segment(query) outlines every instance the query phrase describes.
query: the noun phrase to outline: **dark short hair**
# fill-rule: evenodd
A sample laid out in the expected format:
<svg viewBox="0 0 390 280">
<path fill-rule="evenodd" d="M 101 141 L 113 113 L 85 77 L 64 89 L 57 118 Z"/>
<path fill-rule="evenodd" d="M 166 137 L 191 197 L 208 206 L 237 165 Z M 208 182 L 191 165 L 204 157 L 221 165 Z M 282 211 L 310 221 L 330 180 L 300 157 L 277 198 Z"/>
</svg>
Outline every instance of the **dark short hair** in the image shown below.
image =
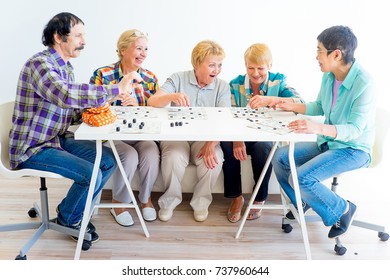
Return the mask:
<svg viewBox="0 0 390 280">
<path fill-rule="evenodd" d="M 71 28 L 77 24 L 80 23 L 84 24 L 84 22 L 78 17 L 71 13 L 64 12 L 56 15 L 49 21 L 43 31 L 42 42 L 44 46 L 52 47 L 54 44 L 54 35 L 57 34 L 65 41 L 70 32 Z"/>
<path fill-rule="evenodd" d="M 318 35 L 317 40 L 322 43 L 327 50 L 334 50 L 339 49 L 343 54 L 343 59 L 346 64 L 352 63 L 355 59 L 354 57 L 354 53 L 357 47 L 358 42 L 356 37 L 350 27 L 342 26 L 338 25 L 340 26 L 335 26 L 327 28 Z"/>
</svg>

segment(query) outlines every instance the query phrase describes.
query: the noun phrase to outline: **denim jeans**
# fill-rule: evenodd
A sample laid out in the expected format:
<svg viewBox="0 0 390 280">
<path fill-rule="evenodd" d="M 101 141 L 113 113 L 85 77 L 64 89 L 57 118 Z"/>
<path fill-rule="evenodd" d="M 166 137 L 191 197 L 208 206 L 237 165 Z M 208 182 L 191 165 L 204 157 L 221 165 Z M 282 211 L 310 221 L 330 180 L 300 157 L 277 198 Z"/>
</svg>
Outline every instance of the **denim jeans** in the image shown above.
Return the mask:
<svg viewBox="0 0 390 280">
<path fill-rule="evenodd" d="M 96 144 L 92 141 L 77 141 L 72 137 L 60 136 L 60 142 L 63 150 L 51 148 L 47 148 L 32 156 L 26 161 L 19 165 L 19 168 L 28 168 L 48 171 L 59 174 L 74 181 L 69 190 L 66 196 L 59 205 L 58 221 L 62 224 L 68 226 L 72 226 L 76 225 L 81 221 L 86 202 L 92 174 L 96 153 Z M 95 198 L 116 168 L 116 162 L 114 157 L 110 148 L 102 147 L 102 157 L 93 196 Z"/>
<path fill-rule="evenodd" d="M 347 206 L 347 202 L 328 187 L 321 183 L 321 182 L 344 172 L 368 166 L 370 162 L 370 155 L 364 151 L 351 148 L 335 149 L 331 150 L 326 147 L 320 147 L 315 143 L 296 143 L 294 156 L 297 169 L 298 181 L 301 193 L 301 199 L 305 202 L 322 218 L 323 222 L 326 226 L 332 226 L 342 216 Z M 295 193 L 292 184 L 291 171 L 288 156 L 288 147 L 284 146 L 276 151 L 272 162 L 276 177 L 280 185 L 292 202 L 296 205 Z"/>
</svg>

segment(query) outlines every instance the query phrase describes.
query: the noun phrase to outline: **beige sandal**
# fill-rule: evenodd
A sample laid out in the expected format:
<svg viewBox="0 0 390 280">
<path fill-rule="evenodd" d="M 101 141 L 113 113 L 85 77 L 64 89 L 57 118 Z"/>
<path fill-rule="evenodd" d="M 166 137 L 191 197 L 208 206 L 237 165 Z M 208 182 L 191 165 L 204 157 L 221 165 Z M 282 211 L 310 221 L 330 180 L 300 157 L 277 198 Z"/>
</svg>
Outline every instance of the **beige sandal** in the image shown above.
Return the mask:
<svg viewBox="0 0 390 280">
<path fill-rule="evenodd" d="M 261 215 L 261 213 L 262 209 L 251 209 L 247 217 L 247 220 L 253 220 L 258 219 Z M 259 202 L 256 201 L 252 204 L 263 205 L 264 205 L 265 201 Z"/>
<path fill-rule="evenodd" d="M 244 199 L 241 195 L 241 200 L 240 207 L 235 211 L 232 210 L 233 202 L 231 204 L 228 210 L 227 217 L 227 218 L 230 222 L 234 223 L 238 222 L 241 218 L 241 212 L 244 205 Z"/>
</svg>

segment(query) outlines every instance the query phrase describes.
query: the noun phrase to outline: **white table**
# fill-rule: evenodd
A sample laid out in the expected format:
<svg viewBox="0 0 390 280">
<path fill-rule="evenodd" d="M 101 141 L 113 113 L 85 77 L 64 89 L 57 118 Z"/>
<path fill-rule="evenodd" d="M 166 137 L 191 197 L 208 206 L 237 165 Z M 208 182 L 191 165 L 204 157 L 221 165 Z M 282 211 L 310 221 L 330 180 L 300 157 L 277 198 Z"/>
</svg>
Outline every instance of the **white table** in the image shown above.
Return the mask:
<svg viewBox="0 0 390 280">
<path fill-rule="evenodd" d="M 144 120 L 145 129 L 130 133 L 116 132 L 115 126 L 122 125 L 122 120 L 110 125 L 99 127 L 92 127 L 83 123 L 75 132 L 75 139 L 82 140 L 95 140 L 97 152 L 85 209 L 74 259 L 79 259 L 83 240 L 79 237 L 84 235 L 86 228 L 94 208 L 105 208 L 114 207 L 112 203 L 97 204 L 91 209 L 92 197 L 101 158 L 103 140 L 108 140 L 110 144 L 132 199 L 134 203 L 123 205 L 123 207 L 135 208 L 145 235 L 149 238 L 149 234 L 134 196 L 131 187 L 112 140 L 133 140 L 200 141 L 269 141 L 275 143 L 248 205 L 236 236 L 238 238 L 250 209 L 280 209 L 296 211 L 294 205 L 283 203 L 279 205 L 253 205 L 254 199 L 279 142 L 289 142 L 289 157 L 294 187 L 297 201 L 301 201 L 294 158 L 294 142 L 311 142 L 316 141 L 316 136 L 311 134 L 298 134 L 294 133 L 280 134 L 268 132 L 248 127 L 249 121 L 243 118 L 234 118 L 230 108 L 212 107 L 204 108 L 208 119 L 190 119 L 182 120 L 182 126 L 171 125 L 176 122 L 168 117 L 169 108 L 162 108 L 142 107 L 148 109 L 153 118 L 136 117 L 137 124 Z M 307 259 L 311 258 L 306 226 L 302 205 L 298 203 L 299 222 L 302 229 L 304 243 Z M 272 119 L 285 120 L 292 120 L 299 117 L 292 113 L 277 111 L 271 113 Z M 159 128 L 149 133 L 144 133 L 149 124 L 158 124 Z M 116 207 L 122 207 L 121 204 L 115 204 Z"/>
</svg>

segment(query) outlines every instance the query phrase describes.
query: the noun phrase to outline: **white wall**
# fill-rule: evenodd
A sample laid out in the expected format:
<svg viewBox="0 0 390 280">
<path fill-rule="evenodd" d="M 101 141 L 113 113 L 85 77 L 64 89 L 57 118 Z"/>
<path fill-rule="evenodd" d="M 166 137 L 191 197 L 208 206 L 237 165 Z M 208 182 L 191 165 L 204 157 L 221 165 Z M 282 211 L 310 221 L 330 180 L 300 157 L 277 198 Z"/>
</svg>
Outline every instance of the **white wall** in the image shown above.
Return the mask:
<svg viewBox="0 0 390 280">
<path fill-rule="evenodd" d="M 16 84 L 22 64 L 32 55 L 44 49 L 41 40 L 42 30 L 50 18 L 59 12 L 66 11 L 74 13 L 85 21 L 87 45 L 80 57 L 71 61 L 75 67 L 76 80 L 80 82 L 88 82 L 90 76 L 96 68 L 116 61 L 116 42 L 120 34 L 127 29 L 136 28 L 149 33 L 149 56 L 143 65 L 158 76 L 161 84 L 173 72 L 191 69 L 190 58 L 191 50 L 198 41 L 205 39 L 215 40 L 223 46 L 227 55 L 221 77 L 228 81 L 238 75 L 244 73 L 243 53 L 250 44 L 257 42 L 265 42 L 271 47 L 274 57 L 273 70 L 286 74 L 289 78 L 290 84 L 296 88 L 306 100 L 312 100 L 316 97 L 320 82 L 321 73 L 316 60 L 316 37 L 322 30 L 333 25 L 349 25 L 358 37 L 359 44 L 356 54 L 357 59 L 370 71 L 377 81 L 379 105 L 386 107 L 390 100 L 387 84 L 390 61 L 389 49 L 390 43 L 389 35 L 390 19 L 384 7 L 385 1 L 377 0 L 366 1 L 360 0 L 329 0 L 325 1 L 309 0 L 279 0 L 275 1 L 267 0 L 148 0 L 136 1 L 130 0 L 94 1 L 70 0 L 65 1 L 45 0 L 15 0 L 11 1 L 1 0 L 0 35 L 0 70 L 3 81 L 0 97 L 0 103 L 14 99 Z M 383 186 L 385 192 L 390 193 L 384 183 L 384 171 L 375 177 L 378 184 Z M 364 192 L 365 188 L 359 188 L 359 192 Z"/>
<path fill-rule="evenodd" d="M 0 69 L 3 82 L 0 103 L 14 99 L 16 84 L 22 64 L 33 54 L 44 49 L 41 40 L 42 30 L 50 18 L 59 12 L 70 11 L 85 21 L 87 45 L 79 58 L 71 60 L 75 68 L 77 82 L 88 82 L 90 76 L 96 68 L 116 61 L 116 42 L 120 34 L 126 29 L 137 28 L 149 33 L 149 56 L 143 65 L 154 72 L 162 83 L 171 73 L 191 68 L 190 60 L 191 50 L 198 41 L 205 39 L 213 39 L 223 46 L 227 55 L 221 77 L 229 81 L 239 74 L 244 74 L 243 53 L 250 44 L 257 42 L 265 42 L 271 47 L 274 57 L 273 70 L 287 75 L 292 86 L 299 90 L 306 100 L 313 100 L 317 94 L 321 75 L 315 56 L 317 35 L 324 29 L 333 25 L 349 25 L 357 35 L 359 42 L 356 57 L 373 75 L 377 80 L 380 105 L 390 100 L 387 90 L 387 76 L 384 70 L 390 63 L 388 52 L 389 42 L 388 29 L 390 21 L 380 0 L 365 1 L 361 0 L 329 0 L 325 1 L 309 0 L 280 0 L 276 1 L 252 0 L 192 0 L 144 0 L 140 1 L 126 0 L 103 1 L 99 0 L 70 0 L 64 1 L 42 0 L 17 0 L 9 1 L 1 0 L 0 35 Z"/>
</svg>

